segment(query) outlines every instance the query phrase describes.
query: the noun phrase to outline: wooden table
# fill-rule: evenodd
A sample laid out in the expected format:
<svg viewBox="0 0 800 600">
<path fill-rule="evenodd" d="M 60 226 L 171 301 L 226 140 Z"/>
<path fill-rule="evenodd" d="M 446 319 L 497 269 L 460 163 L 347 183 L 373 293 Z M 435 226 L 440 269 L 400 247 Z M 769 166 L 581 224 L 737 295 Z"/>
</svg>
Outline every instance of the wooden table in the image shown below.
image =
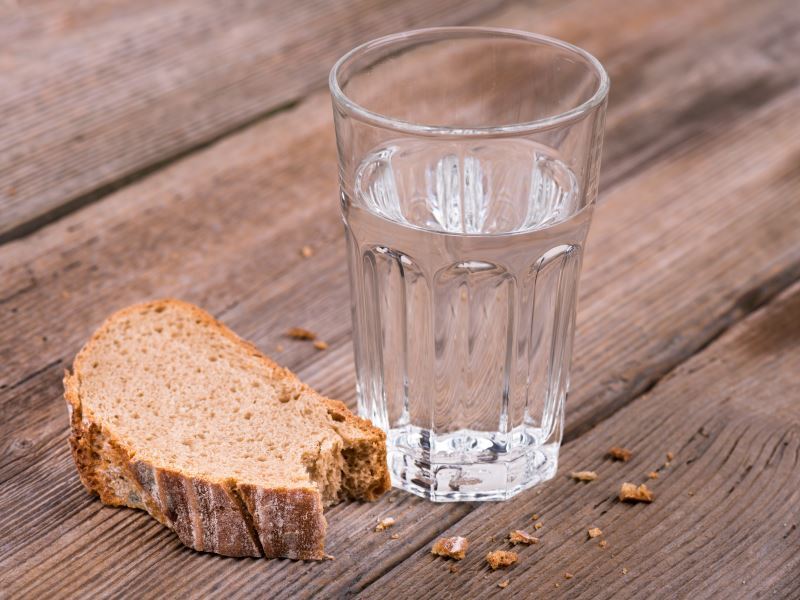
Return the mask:
<svg viewBox="0 0 800 600">
<path fill-rule="evenodd" d="M 297 597 L 458 598 L 509 597 L 800 598 L 800 11 L 795 0 L 641 0 L 545 0 L 530 2 L 395 0 L 292 1 L 96 0 L 3 3 L 0 25 L 0 368 L 0 597 Z M 504 504 L 433 504 L 394 490 L 376 504 L 342 504 L 329 510 L 328 548 L 337 560 L 318 563 L 228 558 L 192 552 L 143 512 L 105 507 L 81 488 L 68 448 L 61 375 L 92 330 L 113 310 L 144 299 L 173 296 L 197 302 L 325 394 L 355 403 L 345 258 L 337 204 L 335 150 L 325 75 L 336 57 L 361 40 L 427 24 L 487 23 L 542 32 L 582 45 L 606 63 L 612 79 L 600 198 L 584 264 L 567 429 L 557 478 Z M 506 571 L 489 572 L 482 558 L 514 528 L 532 529 L 534 512 L 540 516 L 539 545 L 520 549 L 520 563 Z M 466 535 L 472 547 L 456 573 L 428 551 L 439 535 Z M 615 497 L 622 481 L 647 482 L 657 497 L 650 505 L 621 505 Z M 311 328 L 331 344 L 326 352 L 282 337 L 290 324 Z M 604 456 L 611 444 L 631 448 L 632 460 L 615 464 Z M 596 470 L 600 477 L 587 485 L 568 478 L 573 470 Z M 374 523 L 391 515 L 398 523 L 386 533 L 373 533 Z M 603 530 L 604 549 L 586 534 L 595 525 Z M 310 259 L 300 255 L 304 244 L 316 251 Z"/>
</svg>

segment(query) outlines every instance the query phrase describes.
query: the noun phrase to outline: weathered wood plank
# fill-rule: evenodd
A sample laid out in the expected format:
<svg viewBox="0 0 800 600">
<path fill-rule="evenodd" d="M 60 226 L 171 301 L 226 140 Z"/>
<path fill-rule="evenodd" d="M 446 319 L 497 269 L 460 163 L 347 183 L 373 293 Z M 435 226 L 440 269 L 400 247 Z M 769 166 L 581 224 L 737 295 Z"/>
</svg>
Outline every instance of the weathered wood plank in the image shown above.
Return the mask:
<svg viewBox="0 0 800 600">
<path fill-rule="evenodd" d="M 655 388 L 564 448 L 558 478 L 540 490 L 502 504 L 484 504 L 443 534 L 468 536 L 471 548 L 457 575 L 450 574 L 447 561 L 433 557 L 425 547 L 370 587 L 365 597 L 423 596 L 441 598 L 482 597 L 498 591 L 498 582 L 510 579 L 506 593 L 516 597 L 546 596 L 556 591 L 570 598 L 716 598 L 797 597 L 800 563 L 800 368 L 800 283 L 740 323 L 666 377 Z M 520 563 L 508 570 L 491 574 L 483 558 L 488 551 L 511 546 L 503 539 L 513 528 L 533 531 L 542 543 L 519 549 Z M 625 505 L 615 498 L 623 481 L 646 484 L 656 496 L 652 505 Z M 613 462 L 604 455 L 612 444 L 627 447 L 635 453 L 630 463 Z M 600 479 L 587 484 L 572 481 L 567 474 L 576 470 L 596 470 Z M 603 537 L 590 540 L 586 530 L 599 526 Z M 542 528 L 534 530 L 531 515 L 538 513 Z M 665 467 L 667 451 L 675 454 L 669 467 Z M 647 479 L 652 470 L 659 471 L 659 479 Z M 598 547 L 599 539 L 607 540 L 607 549 Z"/>
<path fill-rule="evenodd" d="M 89 3 L 5 3 L 0 21 L 0 37 L 4 42 L 0 62 L 0 178 L 0 241 L 17 237 L 105 193 L 126 180 L 140 176 L 169 160 L 292 102 L 323 83 L 332 64 L 340 54 L 371 37 L 413 27 L 462 23 L 496 7 L 496 1 L 350 0 L 342 2 L 238 1 L 221 3 L 174 0 L 167 2 L 118 2 L 95 0 Z"/>
<path fill-rule="evenodd" d="M 335 202 L 335 174 L 327 99 L 322 95 L 296 110 L 259 126 L 73 216 L 26 241 L 0 248 L 0 264 L 10 273 L 2 307 L 1 348 L 16 349 L 1 356 L 0 401 L 9 417 L 4 429 L 1 503 L 15 519 L 0 520 L 3 563 L 27 591 L 75 591 L 95 581 L 107 592 L 136 591 L 144 571 L 154 578 L 145 591 L 156 596 L 161 578 L 211 594 L 222 582 L 243 594 L 270 586 L 298 594 L 316 590 L 331 594 L 360 589 L 425 542 L 455 514 L 426 503 L 405 503 L 395 511 L 406 524 L 400 547 L 376 543 L 365 531 L 388 505 L 343 506 L 331 513 L 331 545 L 339 560 L 312 567 L 279 561 L 242 568 L 243 562 L 195 554 L 178 547 L 171 536 L 130 511 L 110 511 L 130 517 L 110 519 L 110 513 L 81 494 L 62 444 L 65 420 L 60 398 L 59 372 L 97 321 L 112 309 L 145 296 L 179 294 L 206 305 L 269 352 L 278 341 L 288 348 L 279 358 L 325 392 L 352 400 L 347 291 Z M 623 404 L 761 300 L 796 277 L 800 261 L 791 193 L 797 187 L 798 125 L 797 93 L 780 90 L 761 104 L 733 111 L 726 128 L 712 119 L 710 128 L 687 128 L 683 148 L 666 151 L 640 173 L 608 190 L 598 211 L 586 264 L 569 421 L 573 431 Z M 736 56 L 745 71 L 764 77 L 760 45 L 735 33 L 732 16 L 717 49 L 718 57 Z M 670 110 L 673 96 L 687 93 L 699 101 L 704 90 L 668 76 L 677 61 L 667 61 L 652 110 Z M 327 353 L 279 338 L 288 325 L 309 325 L 335 344 Z M 19 524 L 33 522 L 37 541 L 29 551 L 19 550 Z M 623 45 L 608 58 L 613 78 L 621 64 L 633 78 Z M 320 250 L 310 261 L 299 258 L 298 247 L 309 242 Z M 643 15 L 617 7 L 619 23 L 636 22 Z M 75 567 L 86 563 L 120 565 L 104 573 Z M 631 110 L 640 97 L 633 93 L 611 112 Z M 555 28 L 564 14 L 555 12 L 539 20 Z M 697 47 L 686 46 L 675 52 L 696 55 Z M 686 286 L 687 269 L 700 285 Z M 608 133 L 611 140 L 621 125 L 618 119 Z M 631 157 L 611 157 L 611 167 Z M 603 48 L 590 48 L 606 60 Z M 739 23 L 740 33 L 753 25 Z"/>
</svg>

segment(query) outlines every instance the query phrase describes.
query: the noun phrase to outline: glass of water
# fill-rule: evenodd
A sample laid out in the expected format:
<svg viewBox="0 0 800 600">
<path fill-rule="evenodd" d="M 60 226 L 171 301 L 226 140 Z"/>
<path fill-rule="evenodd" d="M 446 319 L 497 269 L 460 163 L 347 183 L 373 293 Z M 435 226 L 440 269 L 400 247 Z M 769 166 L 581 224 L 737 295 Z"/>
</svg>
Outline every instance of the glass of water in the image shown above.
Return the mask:
<svg viewBox="0 0 800 600">
<path fill-rule="evenodd" d="M 467 27 L 448 27 L 413 31 L 377 39 L 352 50 L 337 62 L 330 75 L 338 149 L 342 215 L 345 225 L 350 273 L 359 413 L 386 431 L 393 485 L 436 501 L 501 500 L 554 476 L 563 427 L 581 262 L 596 194 L 609 78 L 600 63 L 585 51 L 555 39 L 518 31 Z"/>
</svg>

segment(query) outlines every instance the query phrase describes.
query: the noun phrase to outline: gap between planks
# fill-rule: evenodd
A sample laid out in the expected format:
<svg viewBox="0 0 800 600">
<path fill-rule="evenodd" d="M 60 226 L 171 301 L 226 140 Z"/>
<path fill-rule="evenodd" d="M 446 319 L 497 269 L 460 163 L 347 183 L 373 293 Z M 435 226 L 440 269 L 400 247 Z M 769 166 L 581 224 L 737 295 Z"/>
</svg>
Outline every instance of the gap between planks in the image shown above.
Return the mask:
<svg viewBox="0 0 800 600">
<path fill-rule="evenodd" d="M 95 173 L 90 176 L 94 181 L 73 197 L 66 196 L 61 203 L 43 202 L 41 211 L 33 211 L 30 217 L 11 224 L 8 229 L 0 222 L 0 245 L 23 238 L 56 221 L 84 207 L 101 200 L 110 194 L 134 183 L 180 160 L 190 156 L 230 136 L 295 106 L 303 99 L 322 87 L 326 78 L 315 71 L 310 74 L 303 72 L 302 75 L 313 78 L 310 85 L 303 81 L 294 81 L 299 77 L 290 75 L 279 80 L 289 92 L 268 89 L 265 93 L 267 108 L 260 110 L 248 108 L 248 93 L 252 93 L 247 87 L 255 74 L 246 70 L 254 68 L 242 60 L 247 76 L 231 83 L 221 76 L 218 85 L 222 87 L 218 90 L 203 90 L 202 95 L 207 97 L 217 92 L 226 93 L 226 88 L 234 88 L 238 85 L 244 89 L 241 103 L 244 107 L 242 116 L 231 119 L 224 117 L 219 120 L 225 123 L 222 128 L 210 127 L 209 131 L 197 134 L 180 132 L 191 139 L 182 148 L 180 143 L 155 145 L 157 149 L 154 156 L 139 156 L 134 151 L 134 157 L 118 156 L 118 149 L 111 148 L 111 159 L 120 160 L 130 160 L 131 164 L 127 171 L 123 168 L 114 167 L 114 174 L 110 180 L 105 181 Z M 501 10 L 504 4 L 508 4 L 512 0 L 494 0 L 490 2 L 466 3 L 449 7 L 445 5 L 427 10 L 421 15 L 408 15 L 405 19 L 406 27 L 418 28 L 433 25 L 456 25 L 493 14 Z M 371 37 L 391 33 L 386 27 L 397 20 L 399 7 L 396 3 L 389 3 L 390 8 L 381 7 L 374 12 L 387 11 L 391 18 L 388 23 L 377 26 L 377 31 L 369 34 L 360 31 L 354 34 L 348 31 L 342 40 L 352 39 L 352 47 Z M 286 60 L 279 53 L 293 46 L 286 41 L 271 58 L 270 67 L 283 76 L 281 69 Z M 67 27 L 78 27 L 81 17 L 70 14 L 58 15 Z M 183 100 L 179 97 L 175 99 L 169 99 L 170 89 L 157 89 L 165 98 L 166 107 L 174 112 L 176 108 L 170 104 Z M 60 32 L 56 31 L 53 38 L 54 42 L 68 44 L 64 56 L 75 51 Z M 323 52 L 323 57 L 332 65 L 337 55 L 327 56 L 332 51 L 342 54 L 350 48 L 334 48 Z M 302 62 L 308 60 L 308 56 L 300 55 L 300 65 L 297 70 L 309 71 L 309 67 Z M 103 120 L 106 116 L 89 122 L 94 128 L 101 122 L 107 129 L 110 124 Z M 73 85 L 64 75 L 59 82 L 69 91 L 74 91 L 69 85 Z M 184 58 L 179 52 L 174 62 L 183 61 L 192 66 L 192 58 Z M 356 2 L 347 9 L 356 12 L 365 9 Z M 0 206 L 11 199 L 10 192 L 8 198 L 2 198 L 6 190 L 0 190 Z M 192 85 L 198 85 L 197 74 L 190 70 L 192 78 L 188 83 Z M 162 58 L 156 61 L 156 66 L 165 70 L 167 62 Z M 48 103 L 52 90 L 43 90 L 41 95 Z M 41 152 L 54 150 L 46 146 L 40 147 L 34 145 L 33 148 Z M 101 62 L 95 65 L 102 74 L 107 65 Z M 299 41 L 308 46 L 313 44 L 298 34 Z M 208 120 L 218 116 L 212 111 L 208 115 L 200 114 Z M 184 126 L 190 130 L 194 125 L 201 129 L 197 122 L 190 122 Z M 148 16 L 152 18 L 150 13 L 135 17 L 146 22 Z M 14 196 L 21 193 L 17 186 L 11 186 Z M 59 139 L 54 142 L 58 153 L 58 144 L 65 144 L 64 140 Z M 117 32 L 117 38 L 134 34 Z M 336 25 L 342 25 L 341 15 L 337 15 Z M 148 141 L 137 140 L 134 144 L 147 145 Z M 267 10 L 257 15 L 262 18 L 270 12 Z M 168 32 L 170 26 L 165 21 L 163 30 Z M 102 130 L 100 136 L 109 136 L 108 131 Z M 103 109 L 107 112 L 112 111 L 109 106 L 103 105 Z M 146 121 L 145 126 L 152 129 L 152 123 Z M 248 41 L 247 34 L 242 34 L 243 41 Z M 86 97 L 82 102 L 90 102 L 92 98 Z M 246 50 L 256 55 L 252 47 Z M 315 21 L 308 27 L 319 26 Z M 75 137 L 80 137 L 85 134 L 81 131 Z M 318 12 L 314 17 L 318 19 L 322 16 Z M 90 47 L 90 41 L 86 40 L 86 48 Z M 169 10 L 162 7 L 157 7 L 160 11 Z M 100 143 L 109 143 L 101 137 Z M 110 58 L 102 54 L 101 60 Z M 108 32 L 103 30 L 102 35 L 108 36 Z M 96 170 L 96 165 L 91 165 L 91 170 Z M 128 67 L 125 62 L 124 58 L 121 65 Z M 165 78 L 169 79 L 170 75 L 168 71 Z M 37 200 L 34 195 L 29 201 Z M 130 78 L 132 73 L 124 72 Z M 12 163 L 13 167 L 18 170 L 18 166 Z M 68 180 L 72 175 L 63 176 Z M 291 40 L 296 46 L 298 41 Z M 159 29 L 159 35 L 165 34 Z M 16 213 L 16 209 L 8 211 Z M 79 149 L 76 156 L 80 156 Z M 102 25 L 109 26 L 107 22 Z M 295 47 L 294 52 L 299 50 Z"/>
<path fill-rule="evenodd" d="M 796 534 L 800 515 L 790 507 L 799 499 L 800 415 L 792 393 L 800 389 L 800 377 L 793 367 L 800 353 L 796 315 L 800 309 L 800 284 L 796 283 L 733 327 L 702 352 L 693 356 L 648 394 L 637 399 L 592 439 L 587 435 L 564 446 L 564 456 L 571 467 L 598 470 L 601 479 L 587 484 L 570 481 L 563 470 L 547 488 L 538 490 L 534 507 L 515 498 L 503 512 L 488 504 L 477 506 L 443 535 L 465 535 L 476 541 L 472 556 L 463 561 L 470 574 L 448 578 L 445 562 L 430 558 L 423 550 L 382 577 L 379 588 L 352 589 L 369 597 L 388 597 L 406 581 L 429 581 L 428 594 L 466 593 L 484 596 L 504 577 L 518 582 L 517 593 L 538 589 L 540 593 L 553 592 L 553 581 L 568 586 L 560 574 L 567 570 L 582 576 L 569 583 L 576 595 L 591 597 L 625 594 L 644 598 L 659 590 L 668 597 L 687 597 L 693 593 L 719 594 L 722 588 L 751 595 L 764 592 L 760 578 L 784 593 L 793 585 L 792 573 L 800 560 L 788 538 Z M 521 549 L 525 568 L 487 576 L 480 553 L 488 547 L 503 546 L 502 539 L 487 544 L 486 537 L 530 524 L 529 513 L 540 513 L 544 525 L 541 545 Z M 656 502 L 651 505 L 625 506 L 613 497 L 621 481 L 644 481 L 656 492 Z M 612 463 L 601 455 L 614 442 L 636 450 L 631 463 Z M 587 528 L 599 525 L 610 542 L 609 549 L 598 549 L 596 540 L 587 540 Z M 739 560 L 751 563 L 734 568 L 708 571 L 708 562 L 718 560 L 732 566 Z M 755 575 L 754 566 L 768 551 L 772 561 Z M 661 478 L 647 481 L 646 471 L 657 467 Z M 589 508 L 584 497 L 599 495 L 602 501 Z M 694 565 L 693 553 L 705 555 L 705 565 Z M 620 568 L 630 566 L 631 580 L 627 582 Z M 781 514 L 779 520 L 765 510 L 765 504 Z M 499 515 L 497 520 L 485 518 L 493 510 Z M 686 441 L 670 447 L 676 437 Z M 666 454 L 669 450 L 674 454 L 670 465 Z M 760 400 L 775 399 L 769 406 Z M 654 516 L 643 524 L 646 513 Z"/>
<path fill-rule="evenodd" d="M 770 310 L 770 306 L 785 304 L 788 296 L 800 296 L 800 285 L 794 285 L 800 278 L 800 269 L 794 278 L 781 287 L 772 289 L 768 293 L 760 296 L 757 302 L 748 302 L 738 319 L 729 322 L 693 352 L 688 354 L 641 391 L 631 397 L 615 411 L 606 415 L 602 415 L 589 426 L 581 426 L 570 435 L 566 435 L 562 446 L 562 450 L 582 436 L 591 434 L 592 429 L 603 423 L 623 409 L 635 403 L 641 398 L 647 396 L 663 382 L 679 374 L 685 367 L 689 363 L 726 336 L 734 328 L 744 326 L 746 321 L 754 318 L 763 317 L 763 313 Z M 484 505 L 480 503 L 467 504 L 469 508 L 459 520 L 448 528 L 453 535 L 460 535 L 457 528 L 459 523 L 467 518 L 475 511 L 481 509 Z M 354 590 L 359 594 L 368 590 L 371 584 L 390 572 L 388 570 L 380 574 L 376 573 L 366 581 L 366 585 Z M 419 550 L 431 545 L 433 541 L 444 533 L 439 532 L 429 537 L 420 545 Z M 555 477 L 565 477 L 564 473 L 560 470 Z M 681 448 L 676 454 L 680 455 L 685 448 Z"/>
<path fill-rule="evenodd" d="M 130 173 L 121 175 L 119 178 L 58 205 L 54 206 L 26 221 L 20 223 L 5 231 L 0 231 L 0 245 L 23 238 L 64 217 L 93 203 L 97 202 L 127 186 L 135 184 L 160 170 L 180 161 L 248 128 L 288 110 L 296 108 L 302 99 L 295 99 L 269 109 L 225 131 L 203 140 L 176 153 L 144 166 Z"/>
</svg>

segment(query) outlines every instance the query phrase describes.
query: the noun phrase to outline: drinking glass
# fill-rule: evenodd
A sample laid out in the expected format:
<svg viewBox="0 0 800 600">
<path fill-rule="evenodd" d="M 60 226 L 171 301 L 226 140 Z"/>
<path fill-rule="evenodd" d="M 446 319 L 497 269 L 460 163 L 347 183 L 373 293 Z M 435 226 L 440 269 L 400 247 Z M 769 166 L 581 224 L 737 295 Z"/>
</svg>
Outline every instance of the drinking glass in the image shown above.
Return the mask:
<svg viewBox="0 0 800 600">
<path fill-rule="evenodd" d="M 394 485 L 434 501 L 503 500 L 555 475 L 563 428 L 580 269 L 597 190 L 608 78 L 602 65 L 587 52 L 562 41 L 521 31 L 470 27 L 445 27 L 413 31 L 384 37 L 355 48 L 337 62 L 330 75 L 339 161 L 340 197 L 348 250 L 359 413 L 386 431 L 389 465 Z"/>
</svg>

